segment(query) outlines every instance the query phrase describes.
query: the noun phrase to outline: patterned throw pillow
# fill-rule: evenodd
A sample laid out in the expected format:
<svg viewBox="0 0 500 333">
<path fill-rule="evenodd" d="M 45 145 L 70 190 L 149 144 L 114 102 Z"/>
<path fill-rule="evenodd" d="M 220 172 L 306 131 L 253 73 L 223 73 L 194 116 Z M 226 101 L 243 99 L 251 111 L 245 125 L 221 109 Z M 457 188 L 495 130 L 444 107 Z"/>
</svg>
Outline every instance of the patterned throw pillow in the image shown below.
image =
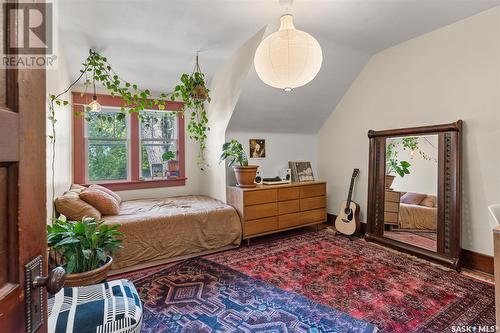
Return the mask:
<svg viewBox="0 0 500 333">
<path fill-rule="evenodd" d="M 77 184 L 72 184 L 69 190 L 69 191 L 74 192 L 79 194 L 82 190 L 86 189 L 87 187 Z"/>
<path fill-rule="evenodd" d="M 401 197 L 400 202 L 402 203 L 416 205 L 420 204 L 421 201 L 426 198 L 427 195 L 425 194 L 409 192 L 407 192 Z"/>
<path fill-rule="evenodd" d="M 79 220 L 85 216 L 93 218 L 97 220 L 101 220 L 101 214 L 96 208 L 84 201 L 79 198 L 79 194 L 71 191 L 67 191 L 61 196 L 55 199 L 55 203 L 56 209 L 60 214 L 64 215 L 70 220 Z"/>
<path fill-rule="evenodd" d="M 115 198 L 107 193 L 96 189 L 87 188 L 80 193 L 80 198 L 84 201 L 95 207 L 100 211 L 102 215 L 119 215 L 119 205 Z"/>
<path fill-rule="evenodd" d="M 99 190 L 104 192 L 112 196 L 116 200 L 118 204 L 120 204 L 122 200 L 120 196 L 118 194 L 111 190 L 105 187 L 95 184 L 89 186 L 89 188 Z"/>
<path fill-rule="evenodd" d="M 419 203 L 419 205 L 429 207 L 436 207 L 436 196 L 431 196 L 429 195 Z"/>
</svg>

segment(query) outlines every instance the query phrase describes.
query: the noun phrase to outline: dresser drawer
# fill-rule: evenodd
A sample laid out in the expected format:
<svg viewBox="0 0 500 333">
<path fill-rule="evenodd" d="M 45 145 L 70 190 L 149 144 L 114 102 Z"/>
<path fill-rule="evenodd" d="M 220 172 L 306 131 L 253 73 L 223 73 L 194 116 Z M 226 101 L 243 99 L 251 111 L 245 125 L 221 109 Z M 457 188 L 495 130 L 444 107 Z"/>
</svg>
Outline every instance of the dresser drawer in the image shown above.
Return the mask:
<svg viewBox="0 0 500 333">
<path fill-rule="evenodd" d="M 317 222 L 322 222 L 326 221 L 326 209 L 322 208 L 323 209 L 318 209 L 300 212 L 300 220 L 301 224 L 305 224 Z"/>
<path fill-rule="evenodd" d="M 277 202 L 272 202 L 274 203 L 270 203 L 248 206 L 247 205 L 244 209 L 244 215 L 245 221 L 257 219 L 272 216 L 278 215 L 278 207 Z"/>
<path fill-rule="evenodd" d="M 270 217 L 249 221 L 243 222 L 243 233 L 244 233 L 243 237 L 274 231 L 278 229 L 278 219 L 275 215 L 274 217 Z"/>
<path fill-rule="evenodd" d="M 288 214 L 280 215 L 278 221 L 278 225 L 280 229 L 283 229 L 292 227 L 297 226 L 303 224 L 301 221 L 300 217 L 300 213 L 291 213 L 293 214 Z"/>
<path fill-rule="evenodd" d="M 271 189 L 269 190 L 249 191 L 245 191 L 244 194 L 244 205 L 246 206 L 272 202 L 276 202 L 277 200 L 277 190 L 275 189 Z"/>
<path fill-rule="evenodd" d="M 384 221 L 385 223 L 394 224 L 398 224 L 399 218 L 399 214 L 397 213 L 388 212 L 384 212 Z"/>
<path fill-rule="evenodd" d="M 300 189 L 297 187 L 292 187 L 288 188 L 278 189 L 278 200 L 281 201 L 297 199 L 299 199 L 300 195 Z"/>
<path fill-rule="evenodd" d="M 324 196 L 326 193 L 326 188 L 325 184 L 318 184 L 314 185 L 300 186 L 300 198 L 304 198 L 320 196 Z"/>
<path fill-rule="evenodd" d="M 319 197 L 315 197 L 300 199 L 300 210 L 302 211 L 316 209 L 321 208 L 325 208 L 326 206 L 326 198 L 325 196 L 321 196 Z"/>
<path fill-rule="evenodd" d="M 385 191 L 385 201 L 396 202 L 400 202 L 400 192 L 392 191 Z"/>
<path fill-rule="evenodd" d="M 287 201 L 284 201 L 278 202 L 278 212 L 280 215 L 283 214 L 298 212 L 300 211 L 300 201 L 298 200 L 291 200 Z"/>
<path fill-rule="evenodd" d="M 384 211 L 387 212 L 393 212 L 398 213 L 399 211 L 399 202 L 394 202 L 386 201 L 384 207 Z"/>
</svg>

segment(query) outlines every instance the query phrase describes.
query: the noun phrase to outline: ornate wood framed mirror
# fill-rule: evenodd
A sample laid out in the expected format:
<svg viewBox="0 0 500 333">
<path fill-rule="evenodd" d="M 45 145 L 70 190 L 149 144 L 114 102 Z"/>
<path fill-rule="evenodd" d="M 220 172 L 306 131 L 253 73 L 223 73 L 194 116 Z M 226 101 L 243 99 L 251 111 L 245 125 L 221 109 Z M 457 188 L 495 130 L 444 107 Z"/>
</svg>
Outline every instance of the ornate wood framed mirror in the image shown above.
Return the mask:
<svg viewBox="0 0 500 333">
<path fill-rule="evenodd" d="M 368 191 L 367 224 L 366 240 L 379 243 L 395 249 L 444 264 L 458 270 L 461 247 L 461 188 L 462 120 L 453 123 L 440 125 L 377 131 L 372 130 L 368 131 L 369 143 L 369 168 Z"/>
</svg>

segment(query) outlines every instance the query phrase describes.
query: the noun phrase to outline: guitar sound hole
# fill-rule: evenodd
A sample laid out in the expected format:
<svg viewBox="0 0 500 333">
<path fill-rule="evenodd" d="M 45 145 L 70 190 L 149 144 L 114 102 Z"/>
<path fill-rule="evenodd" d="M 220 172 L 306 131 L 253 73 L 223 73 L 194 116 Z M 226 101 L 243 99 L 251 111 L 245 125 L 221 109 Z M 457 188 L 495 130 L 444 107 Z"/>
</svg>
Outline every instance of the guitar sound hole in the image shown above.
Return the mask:
<svg viewBox="0 0 500 333">
<path fill-rule="evenodd" d="M 348 222 L 352 221 L 353 217 L 353 212 L 350 208 L 346 208 L 345 211 L 346 216 L 344 217 L 346 218 L 342 219 L 345 223 L 350 223 Z"/>
</svg>

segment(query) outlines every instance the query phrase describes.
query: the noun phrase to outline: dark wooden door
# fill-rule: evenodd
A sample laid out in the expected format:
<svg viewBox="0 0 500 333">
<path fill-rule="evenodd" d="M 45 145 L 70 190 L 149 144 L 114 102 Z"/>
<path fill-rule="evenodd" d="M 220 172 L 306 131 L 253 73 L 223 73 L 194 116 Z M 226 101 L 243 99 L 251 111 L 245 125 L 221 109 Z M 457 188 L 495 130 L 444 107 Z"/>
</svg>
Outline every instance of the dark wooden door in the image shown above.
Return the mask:
<svg viewBox="0 0 500 333">
<path fill-rule="evenodd" d="M 30 261 L 33 272 L 40 270 L 43 275 L 47 274 L 46 245 L 46 219 L 45 118 L 46 93 L 45 84 L 45 69 L 10 69 L 0 68 L 0 75 L 0 332 L 46 331 L 46 294 L 45 290 L 31 288 L 31 283 L 26 282 L 26 266 Z M 9 19 L 18 20 L 18 16 L 12 18 L 5 6 L 1 6 L 0 43 L 0 54 L 4 56 L 6 47 L 12 38 L 16 38 L 17 32 L 10 28 L 12 24 L 8 25 Z M 30 321 L 26 314 L 29 310 L 35 316 L 39 315 L 39 320 Z"/>
</svg>

